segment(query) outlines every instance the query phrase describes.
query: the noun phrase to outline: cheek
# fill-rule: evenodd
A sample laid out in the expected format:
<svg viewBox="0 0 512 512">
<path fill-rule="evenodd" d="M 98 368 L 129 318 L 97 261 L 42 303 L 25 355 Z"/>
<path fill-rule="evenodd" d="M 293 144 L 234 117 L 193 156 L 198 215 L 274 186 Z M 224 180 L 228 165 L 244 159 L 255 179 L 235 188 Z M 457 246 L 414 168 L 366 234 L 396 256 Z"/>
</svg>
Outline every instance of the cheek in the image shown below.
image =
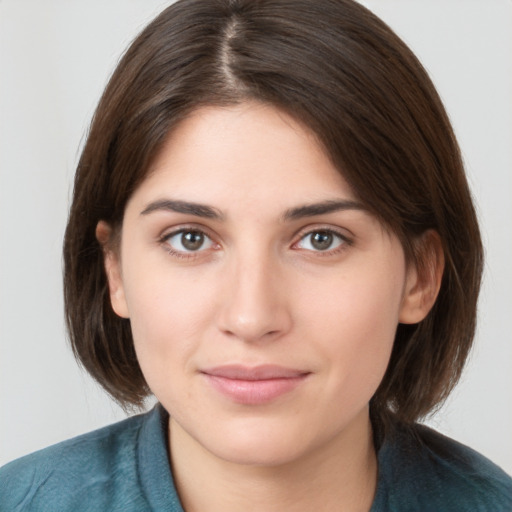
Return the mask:
<svg viewBox="0 0 512 512">
<path fill-rule="evenodd" d="M 368 266 L 359 271 L 355 269 L 341 272 L 336 276 L 323 280 L 313 280 L 304 283 L 304 288 L 295 292 L 296 297 L 302 298 L 299 316 L 327 337 L 336 336 L 341 340 L 357 339 L 366 343 L 378 342 L 379 338 L 389 339 L 389 332 L 394 333 L 398 322 L 402 294 L 403 278 L 398 272 L 390 272 L 390 268 L 374 269 Z"/>
<path fill-rule="evenodd" d="M 394 276 L 380 272 L 373 272 L 368 266 L 365 272 L 354 272 L 340 275 L 338 279 L 330 281 L 328 285 L 309 294 L 309 303 L 302 306 L 302 332 L 309 332 L 308 337 L 313 340 L 331 366 L 329 385 L 333 394 L 341 391 L 348 401 L 367 394 L 370 399 L 382 379 L 390 358 L 397 326 L 401 299 L 402 283 L 399 272 Z"/>
<path fill-rule="evenodd" d="M 180 374 L 176 369 L 185 370 L 203 335 L 204 331 L 211 323 L 211 299 L 208 292 L 209 288 L 202 280 L 190 273 L 178 273 L 170 271 L 165 265 L 148 265 L 142 273 L 137 265 L 130 266 L 126 261 L 126 282 L 130 284 L 125 290 L 136 353 L 142 370 L 150 387 L 154 391 L 163 385 L 163 379 L 176 378 Z"/>
</svg>

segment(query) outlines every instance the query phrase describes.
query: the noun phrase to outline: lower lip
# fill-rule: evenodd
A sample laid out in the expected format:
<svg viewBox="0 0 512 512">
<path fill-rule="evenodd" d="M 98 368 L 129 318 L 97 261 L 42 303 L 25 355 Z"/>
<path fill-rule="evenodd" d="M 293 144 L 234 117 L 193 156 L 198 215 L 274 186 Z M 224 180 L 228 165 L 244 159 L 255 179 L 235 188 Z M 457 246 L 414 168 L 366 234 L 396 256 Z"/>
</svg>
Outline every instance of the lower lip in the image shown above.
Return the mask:
<svg viewBox="0 0 512 512">
<path fill-rule="evenodd" d="M 298 386 L 307 378 L 307 374 L 289 378 L 277 378 L 257 380 L 247 380 L 231 379 L 207 374 L 203 374 L 212 386 L 215 389 L 235 402 L 240 404 L 251 405 L 259 405 L 268 403 L 292 391 Z"/>
</svg>

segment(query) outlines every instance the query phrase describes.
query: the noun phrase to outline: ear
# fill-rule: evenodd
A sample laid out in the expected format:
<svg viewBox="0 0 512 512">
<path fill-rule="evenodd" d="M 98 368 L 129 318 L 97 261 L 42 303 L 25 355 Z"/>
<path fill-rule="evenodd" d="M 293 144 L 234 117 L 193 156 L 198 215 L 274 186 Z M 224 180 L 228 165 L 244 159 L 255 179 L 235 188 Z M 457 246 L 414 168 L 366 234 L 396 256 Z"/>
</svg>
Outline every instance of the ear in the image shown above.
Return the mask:
<svg viewBox="0 0 512 512">
<path fill-rule="evenodd" d="M 409 264 L 399 318 L 399 323 L 412 324 L 420 322 L 425 318 L 435 303 L 441 285 L 445 262 L 443 247 L 439 234 L 434 230 L 427 230 L 414 243 L 414 252 L 416 256 L 416 261 Z"/>
<path fill-rule="evenodd" d="M 103 250 L 104 264 L 108 282 L 111 304 L 114 311 L 117 315 L 123 318 L 129 318 L 129 313 L 126 301 L 120 263 L 120 248 L 112 241 L 113 233 L 111 226 L 104 221 L 99 221 L 96 227 L 96 237 Z"/>
</svg>

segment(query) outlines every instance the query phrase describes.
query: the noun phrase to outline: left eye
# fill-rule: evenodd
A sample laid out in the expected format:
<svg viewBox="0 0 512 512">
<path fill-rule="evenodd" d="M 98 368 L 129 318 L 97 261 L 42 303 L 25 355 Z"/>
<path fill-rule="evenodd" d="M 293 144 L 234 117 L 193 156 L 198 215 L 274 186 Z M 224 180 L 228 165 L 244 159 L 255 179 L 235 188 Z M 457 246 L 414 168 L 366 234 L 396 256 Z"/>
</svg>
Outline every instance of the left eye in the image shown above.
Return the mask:
<svg viewBox="0 0 512 512">
<path fill-rule="evenodd" d="M 297 245 L 300 249 L 304 249 L 314 251 L 326 251 L 335 249 L 347 242 L 342 236 L 332 231 L 326 230 L 321 230 L 317 231 L 314 231 L 307 234 L 301 238 Z"/>
<path fill-rule="evenodd" d="M 200 231 L 189 230 L 185 230 L 170 235 L 165 241 L 175 252 L 197 252 L 201 250 L 210 249 L 213 245 L 213 241 L 204 233 Z"/>
</svg>

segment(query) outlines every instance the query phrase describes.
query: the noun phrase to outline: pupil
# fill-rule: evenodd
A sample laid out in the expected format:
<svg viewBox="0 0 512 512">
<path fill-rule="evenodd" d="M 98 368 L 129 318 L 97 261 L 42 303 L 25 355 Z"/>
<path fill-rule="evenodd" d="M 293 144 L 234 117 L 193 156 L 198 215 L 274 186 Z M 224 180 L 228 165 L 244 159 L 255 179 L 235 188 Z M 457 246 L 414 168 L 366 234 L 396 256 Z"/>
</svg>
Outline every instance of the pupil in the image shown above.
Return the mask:
<svg viewBox="0 0 512 512">
<path fill-rule="evenodd" d="M 332 244 L 333 238 L 332 234 L 325 232 L 316 232 L 312 237 L 312 244 L 316 249 L 321 250 L 325 250 L 329 248 Z"/>
<path fill-rule="evenodd" d="M 204 241 L 204 237 L 201 233 L 193 232 L 182 233 L 182 244 L 186 249 L 191 250 L 195 250 L 199 249 L 202 245 Z"/>
</svg>

